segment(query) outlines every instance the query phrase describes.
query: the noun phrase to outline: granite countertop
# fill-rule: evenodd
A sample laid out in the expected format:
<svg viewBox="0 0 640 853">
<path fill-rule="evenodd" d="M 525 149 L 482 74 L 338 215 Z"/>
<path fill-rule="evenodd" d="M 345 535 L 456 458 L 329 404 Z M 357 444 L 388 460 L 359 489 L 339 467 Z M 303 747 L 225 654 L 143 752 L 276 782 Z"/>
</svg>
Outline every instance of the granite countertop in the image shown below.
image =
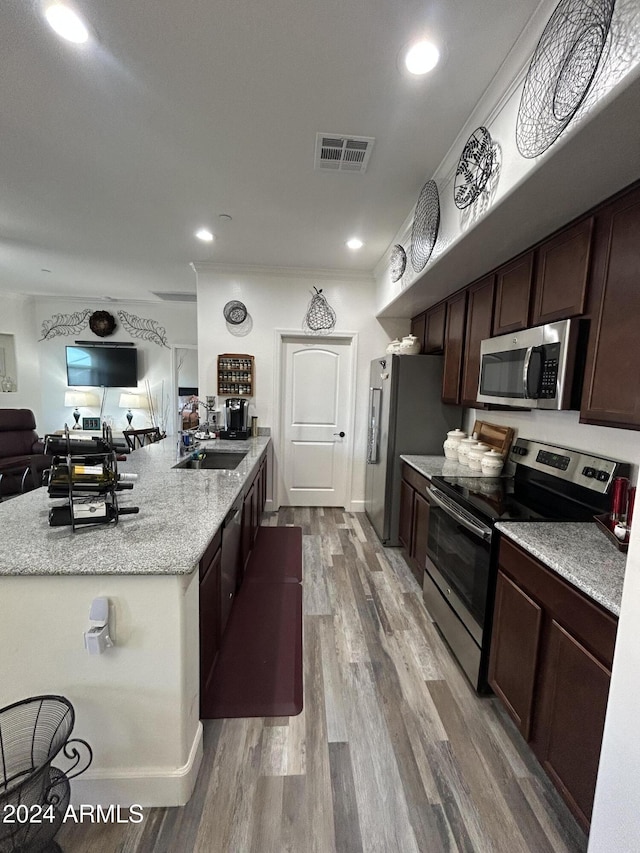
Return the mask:
<svg viewBox="0 0 640 853">
<path fill-rule="evenodd" d="M 120 506 L 139 506 L 138 515 L 123 515 L 117 525 L 83 526 L 72 532 L 71 527 L 49 527 L 48 512 L 51 506 L 60 505 L 63 501 L 50 499 L 44 487 L 0 503 L 0 575 L 188 574 L 192 572 L 237 496 L 257 468 L 257 464 L 270 440 L 269 436 L 240 441 L 213 440 L 200 442 L 200 447 L 248 454 L 235 470 L 190 470 L 173 468 L 179 460 L 175 435 L 133 452 L 119 466 L 120 471 L 140 474 L 132 490 L 118 493 Z"/>
<path fill-rule="evenodd" d="M 577 588 L 615 615 L 619 617 L 627 554 L 619 551 L 598 528 L 594 522 L 498 522 L 496 528 Z"/>
<path fill-rule="evenodd" d="M 459 462 L 449 459 L 442 455 L 400 455 L 400 459 L 408 464 L 421 474 L 429 479 L 433 476 L 455 476 L 471 478 L 480 477 L 488 478 L 480 471 L 472 470 L 469 466 L 460 464 Z"/>
</svg>

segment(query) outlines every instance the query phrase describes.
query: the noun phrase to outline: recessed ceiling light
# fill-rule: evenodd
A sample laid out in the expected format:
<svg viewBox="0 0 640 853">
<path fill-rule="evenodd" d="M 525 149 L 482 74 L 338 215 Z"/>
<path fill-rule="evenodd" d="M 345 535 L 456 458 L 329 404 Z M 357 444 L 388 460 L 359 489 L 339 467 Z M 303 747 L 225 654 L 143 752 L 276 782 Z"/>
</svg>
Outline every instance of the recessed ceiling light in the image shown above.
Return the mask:
<svg viewBox="0 0 640 853">
<path fill-rule="evenodd" d="M 232 216 L 226 213 L 223 213 L 219 214 L 219 219 L 222 221 L 228 222 L 232 221 Z"/>
<path fill-rule="evenodd" d="M 207 228 L 202 228 L 195 232 L 195 236 L 200 240 L 204 242 L 211 242 L 214 240 L 214 236 Z"/>
<path fill-rule="evenodd" d="M 410 47 L 405 56 L 405 66 L 410 73 L 417 75 L 421 75 L 429 72 L 437 65 L 440 55 L 438 48 L 432 43 L 426 40 L 422 40 Z"/>
<path fill-rule="evenodd" d="M 347 247 L 353 250 L 357 250 L 363 247 L 364 244 L 363 241 L 356 237 L 354 237 L 349 239 L 346 243 Z"/>
<path fill-rule="evenodd" d="M 89 32 L 86 26 L 74 10 L 62 3 L 52 3 L 46 7 L 44 13 L 47 21 L 54 31 L 63 38 L 74 43 L 80 44 L 86 42 L 89 37 Z"/>
</svg>

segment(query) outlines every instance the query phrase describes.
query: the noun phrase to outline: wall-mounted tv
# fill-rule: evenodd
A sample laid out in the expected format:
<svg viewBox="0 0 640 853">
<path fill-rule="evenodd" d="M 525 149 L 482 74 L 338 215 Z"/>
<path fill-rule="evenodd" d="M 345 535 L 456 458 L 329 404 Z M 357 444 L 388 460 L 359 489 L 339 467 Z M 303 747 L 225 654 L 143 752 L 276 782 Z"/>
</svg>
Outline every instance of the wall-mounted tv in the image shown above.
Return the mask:
<svg viewBox="0 0 640 853">
<path fill-rule="evenodd" d="M 71 387 L 94 386 L 115 387 L 128 388 L 137 386 L 138 379 L 137 366 L 137 349 L 130 347 L 111 347 L 84 345 L 66 346 L 67 384 Z"/>
</svg>

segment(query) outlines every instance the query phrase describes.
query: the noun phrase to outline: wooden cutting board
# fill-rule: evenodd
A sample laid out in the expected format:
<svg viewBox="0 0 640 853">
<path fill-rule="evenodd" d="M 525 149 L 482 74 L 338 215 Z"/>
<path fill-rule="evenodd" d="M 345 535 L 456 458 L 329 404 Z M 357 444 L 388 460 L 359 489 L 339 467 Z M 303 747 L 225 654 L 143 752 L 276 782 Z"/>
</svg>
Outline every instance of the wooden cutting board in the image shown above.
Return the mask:
<svg viewBox="0 0 640 853">
<path fill-rule="evenodd" d="M 472 435 L 477 436 L 478 440 L 503 454 L 505 460 L 507 459 L 510 447 L 514 437 L 514 431 L 512 428 L 482 421 L 476 420 L 473 428 Z"/>
</svg>

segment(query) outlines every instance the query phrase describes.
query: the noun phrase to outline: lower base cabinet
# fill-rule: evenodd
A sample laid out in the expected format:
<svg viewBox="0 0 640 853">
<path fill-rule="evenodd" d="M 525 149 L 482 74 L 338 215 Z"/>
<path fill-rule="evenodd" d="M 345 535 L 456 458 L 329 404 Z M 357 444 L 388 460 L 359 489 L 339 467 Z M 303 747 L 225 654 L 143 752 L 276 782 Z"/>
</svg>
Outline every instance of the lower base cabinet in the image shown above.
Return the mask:
<svg viewBox="0 0 640 853">
<path fill-rule="evenodd" d="M 199 567 L 200 576 L 199 599 L 200 670 L 200 692 L 201 698 L 205 695 L 213 672 L 220 646 L 221 634 L 220 582 L 221 570 L 221 534 L 217 532 L 202 558 Z"/>
<path fill-rule="evenodd" d="M 430 481 L 404 462 L 402 470 L 400 505 L 399 538 L 405 550 L 405 554 L 408 563 L 421 588 L 423 584 L 427 550 L 427 544 L 430 506 L 425 496 L 426 487 Z"/>
<path fill-rule="evenodd" d="M 617 619 L 510 541 L 504 538 L 500 545 L 498 574 L 489 670 L 489 683 L 583 828 L 589 830 L 611 674 Z"/>
</svg>

